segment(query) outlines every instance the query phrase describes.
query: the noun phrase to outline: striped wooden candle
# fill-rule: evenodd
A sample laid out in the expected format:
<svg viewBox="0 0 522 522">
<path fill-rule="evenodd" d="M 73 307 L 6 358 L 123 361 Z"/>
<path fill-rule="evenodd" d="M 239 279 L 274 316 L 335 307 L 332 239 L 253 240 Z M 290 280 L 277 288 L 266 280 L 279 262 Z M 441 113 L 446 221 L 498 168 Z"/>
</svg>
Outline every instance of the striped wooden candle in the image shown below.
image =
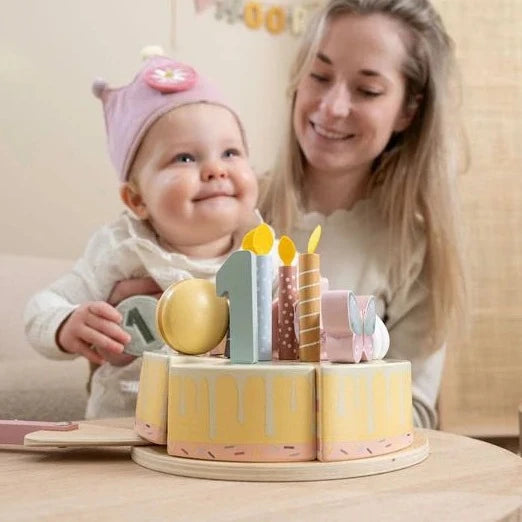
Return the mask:
<svg viewBox="0 0 522 522">
<path fill-rule="evenodd" d="M 298 292 L 299 298 L 298 310 L 299 314 L 299 357 L 301 361 L 312 362 L 318 362 L 320 359 L 320 323 L 321 303 L 320 280 L 320 255 L 313 253 L 299 254 L 299 288 Z"/>
</svg>

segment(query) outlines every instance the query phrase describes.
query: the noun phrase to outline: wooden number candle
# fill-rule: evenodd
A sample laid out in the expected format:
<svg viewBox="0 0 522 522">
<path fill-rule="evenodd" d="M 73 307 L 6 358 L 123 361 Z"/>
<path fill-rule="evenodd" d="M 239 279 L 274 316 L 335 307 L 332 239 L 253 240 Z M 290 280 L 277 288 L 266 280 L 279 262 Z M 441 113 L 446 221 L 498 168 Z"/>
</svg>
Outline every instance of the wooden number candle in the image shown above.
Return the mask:
<svg viewBox="0 0 522 522">
<path fill-rule="evenodd" d="M 255 228 L 252 238 L 252 246 L 253 250 L 256 255 L 257 295 L 258 342 L 258 358 L 262 361 L 272 360 L 272 283 L 273 265 L 270 253 L 274 240 L 272 232 L 269 226 L 264 223 Z"/>
<path fill-rule="evenodd" d="M 279 357 L 280 360 L 294 360 L 298 359 L 298 342 L 296 338 L 294 324 L 294 307 L 298 298 L 296 277 L 297 271 L 297 267 L 292 265 L 296 252 L 296 248 L 292 240 L 288 236 L 284 236 L 280 239 L 278 251 L 282 264 L 279 269 L 278 312 L 278 329 L 277 333 Z"/>
<path fill-rule="evenodd" d="M 229 256 L 216 275 L 216 291 L 219 296 L 228 295 L 230 309 L 229 313 L 230 317 L 229 331 L 230 345 L 230 360 L 234 363 L 256 363 L 258 359 L 257 291 L 256 284 L 256 257 L 251 251 L 243 250 L 235 252 Z"/>
<path fill-rule="evenodd" d="M 143 352 L 148 351 L 156 351 L 161 349 L 163 345 L 162 340 L 156 331 L 155 322 L 155 316 L 158 300 L 153 297 L 144 295 L 140 295 L 127 298 L 120 302 L 116 308 L 122 314 L 123 320 L 121 325 L 124 330 L 131 335 L 131 340 L 124 348 L 124 352 L 130 355 L 137 356 L 142 356 Z"/>
<path fill-rule="evenodd" d="M 299 288 L 298 292 L 299 298 L 298 308 L 299 316 L 299 357 L 301 361 L 314 362 L 320 361 L 320 326 L 321 304 L 320 277 L 320 259 L 319 255 L 315 253 L 321 234 L 321 228 L 319 225 L 312 233 L 309 240 L 307 253 L 299 254 Z"/>
</svg>

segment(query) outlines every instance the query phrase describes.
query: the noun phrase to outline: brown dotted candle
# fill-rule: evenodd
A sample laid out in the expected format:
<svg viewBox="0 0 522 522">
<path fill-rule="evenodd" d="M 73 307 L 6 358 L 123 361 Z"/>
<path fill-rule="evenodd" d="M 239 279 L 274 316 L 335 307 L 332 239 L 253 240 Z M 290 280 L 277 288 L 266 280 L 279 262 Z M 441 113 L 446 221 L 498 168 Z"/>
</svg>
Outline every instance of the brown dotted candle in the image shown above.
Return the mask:
<svg viewBox="0 0 522 522">
<path fill-rule="evenodd" d="M 278 330 L 277 334 L 279 355 L 279 360 L 298 360 L 298 342 L 295 334 L 294 323 L 294 307 L 298 297 L 297 286 L 297 268 L 294 266 L 280 266 L 279 271 L 278 315 Z"/>
</svg>

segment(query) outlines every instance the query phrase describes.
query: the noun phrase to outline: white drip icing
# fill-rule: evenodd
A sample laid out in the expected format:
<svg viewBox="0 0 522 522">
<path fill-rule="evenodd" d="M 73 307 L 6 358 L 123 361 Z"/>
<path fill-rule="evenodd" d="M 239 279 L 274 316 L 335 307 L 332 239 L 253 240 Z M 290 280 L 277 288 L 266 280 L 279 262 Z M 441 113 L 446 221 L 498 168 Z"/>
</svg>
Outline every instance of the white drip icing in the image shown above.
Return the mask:
<svg viewBox="0 0 522 522">
<path fill-rule="evenodd" d="M 244 422 L 244 391 L 246 376 L 242 375 L 236 375 L 235 380 L 237 387 L 237 417 L 238 423 L 243 424 Z"/>
<path fill-rule="evenodd" d="M 408 389 L 405 385 L 404 379 L 405 375 L 403 370 L 400 368 L 391 368 L 386 374 L 386 404 L 388 417 L 392 418 L 394 401 L 392 401 L 392 383 L 394 376 L 398 376 L 398 381 L 396 385 L 397 396 L 396 397 L 396 401 L 398 408 L 398 417 L 401 424 L 404 425 L 406 420 L 406 408 L 409 398 L 408 393 Z"/>
<path fill-rule="evenodd" d="M 199 379 L 194 378 L 195 383 L 196 393 L 195 399 L 196 403 L 195 405 L 197 413 L 198 412 L 199 412 L 203 403 L 204 397 L 204 382 L 205 382 L 203 378 Z"/>
<path fill-rule="evenodd" d="M 337 379 L 337 416 L 343 416 L 346 414 L 345 391 L 345 380 L 342 374 Z"/>
<path fill-rule="evenodd" d="M 367 428 L 369 435 L 375 431 L 374 416 L 375 413 L 374 404 L 373 381 L 371 372 L 366 372 L 367 402 Z"/>
<path fill-rule="evenodd" d="M 272 437 L 274 433 L 273 406 L 273 396 L 272 375 L 269 373 L 267 373 L 264 378 L 265 388 L 265 433 L 268 437 Z"/>
<path fill-rule="evenodd" d="M 256 372 L 245 371 L 240 374 L 229 373 L 236 385 L 237 401 L 237 418 L 239 423 L 245 423 L 245 391 L 247 380 L 254 376 L 262 376 L 265 389 L 265 433 L 267 437 L 273 437 L 275 433 L 274 407 L 273 372 L 269 371 L 260 375 Z M 197 408 L 200 412 L 205 400 L 204 386 L 205 382 L 208 389 L 208 413 L 209 439 L 214 440 L 217 435 L 216 391 L 217 379 L 227 374 L 221 372 L 214 374 L 203 368 L 191 372 L 190 378 L 195 382 L 197 390 Z M 189 377 L 179 375 L 180 387 L 178 409 L 180 415 L 186 415 L 186 398 L 185 386 Z M 297 387 L 297 377 L 291 377 L 291 384 L 289 401 L 291 410 L 296 411 L 298 406 Z M 315 416 L 311 415 L 312 429 L 315 429 Z"/>
<path fill-rule="evenodd" d="M 184 377 L 180 375 L 179 378 L 179 401 L 178 405 L 179 409 L 179 415 L 181 416 L 185 416 L 186 412 L 186 401 L 185 392 L 184 381 Z"/>
<path fill-rule="evenodd" d="M 290 407 L 291 411 L 295 412 L 297 409 L 297 405 L 296 380 L 297 380 L 294 376 L 291 380 L 291 384 L 290 403 Z"/>
<path fill-rule="evenodd" d="M 312 415 L 310 415 L 310 433 L 317 433 L 318 435 L 317 426 L 317 419 L 318 415 L 316 398 L 316 386 L 312 384 L 311 388 L 312 402 L 313 407 L 312 411 Z M 308 381 L 309 385 L 310 387 L 310 381 Z"/>
<path fill-rule="evenodd" d="M 387 371 L 385 379 L 386 379 L 386 406 L 387 418 L 391 421 L 392 409 L 391 389 L 392 379 L 393 374 L 391 371 Z"/>
<path fill-rule="evenodd" d="M 405 390 L 403 372 L 399 371 L 398 373 L 400 377 L 399 382 L 399 414 L 401 421 L 401 425 L 405 425 L 405 396 L 404 398 Z"/>
<path fill-rule="evenodd" d="M 208 395 L 209 417 L 209 438 L 214 439 L 216 435 L 216 422 L 215 399 L 215 394 L 216 376 L 211 374 L 206 376 L 208 387 Z"/>
<path fill-rule="evenodd" d="M 354 410 L 358 410 L 360 406 L 360 397 L 359 382 L 359 378 L 355 376 L 353 387 L 354 385 L 353 396 Z"/>
</svg>

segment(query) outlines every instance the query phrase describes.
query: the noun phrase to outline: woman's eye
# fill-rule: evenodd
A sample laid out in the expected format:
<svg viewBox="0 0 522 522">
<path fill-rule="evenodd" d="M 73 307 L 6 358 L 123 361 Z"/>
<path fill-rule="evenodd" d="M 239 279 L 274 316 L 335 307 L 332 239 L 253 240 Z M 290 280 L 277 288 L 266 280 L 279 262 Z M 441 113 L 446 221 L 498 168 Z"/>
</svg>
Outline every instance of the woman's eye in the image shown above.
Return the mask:
<svg viewBox="0 0 522 522">
<path fill-rule="evenodd" d="M 383 94 L 382 92 L 378 91 L 373 91 L 375 90 L 361 88 L 359 91 L 363 96 L 371 98 L 377 97 Z"/>
<path fill-rule="evenodd" d="M 320 83 L 324 83 L 328 81 L 328 77 L 315 73 L 310 73 L 310 77 Z"/>
<path fill-rule="evenodd" d="M 176 163 L 187 163 L 194 162 L 195 160 L 194 156 L 192 154 L 186 153 L 180 153 L 175 156 L 173 160 Z"/>
<path fill-rule="evenodd" d="M 240 151 L 238 149 L 234 148 L 229 148 L 224 151 L 223 156 L 225 158 L 237 157 L 241 155 Z"/>
</svg>

